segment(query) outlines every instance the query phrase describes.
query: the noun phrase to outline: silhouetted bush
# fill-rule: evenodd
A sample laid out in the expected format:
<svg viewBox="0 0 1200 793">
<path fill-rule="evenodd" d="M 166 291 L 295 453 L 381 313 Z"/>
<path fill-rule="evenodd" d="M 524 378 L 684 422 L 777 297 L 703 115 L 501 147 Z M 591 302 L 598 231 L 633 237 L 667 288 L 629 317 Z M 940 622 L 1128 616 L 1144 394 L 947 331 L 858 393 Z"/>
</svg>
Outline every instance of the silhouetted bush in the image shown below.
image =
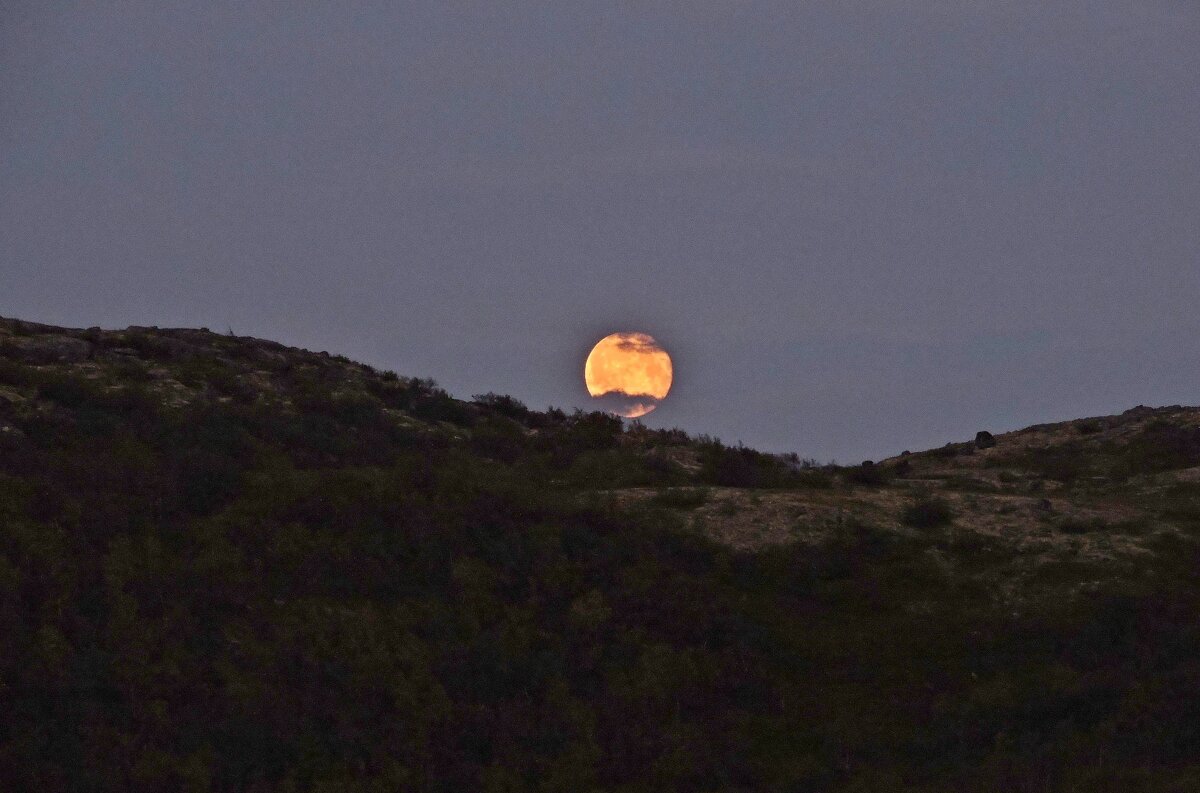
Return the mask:
<svg viewBox="0 0 1200 793">
<path fill-rule="evenodd" d="M 910 527 L 926 529 L 939 527 L 949 524 L 953 519 L 953 512 L 948 502 L 939 498 L 928 496 L 919 497 L 901 513 L 901 522 Z"/>
<path fill-rule="evenodd" d="M 473 426 L 470 437 L 472 448 L 484 456 L 510 463 L 514 462 L 527 452 L 530 445 L 522 426 L 502 414 L 480 420 Z"/>
<path fill-rule="evenodd" d="M 879 487 L 888 483 L 890 473 L 882 466 L 866 461 L 861 465 L 845 469 L 845 478 L 847 482 L 866 487 Z"/>
<path fill-rule="evenodd" d="M 620 418 L 599 412 L 584 412 L 578 410 L 561 422 L 541 430 L 537 438 L 537 448 L 550 456 L 554 465 L 563 468 L 570 466 L 579 455 L 589 452 L 615 449 L 623 433 L 623 426 Z"/>
<path fill-rule="evenodd" d="M 775 488 L 805 486 L 822 477 L 809 471 L 798 470 L 791 463 L 777 456 L 763 453 L 740 445 L 735 447 L 725 446 L 715 439 L 701 438 L 698 443 L 701 466 L 700 477 L 705 483 L 730 487 L 759 488 Z"/>
<path fill-rule="evenodd" d="M 473 401 L 478 405 L 488 411 L 521 422 L 525 422 L 530 418 L 531 412 L 525 405 L 518 400 L 510 396 L 496 394 L 489 392 L 485 394 L 472 396 Z"/>
<path fill-rule="evenodd" d="M 576 454 L 567 468 L 559 470 L 568 485 L 579 488 L 612 488 L 678 484 L 680 480 L 678 472 L 672 469 L 665 470 L 650 464 L 650 459 L 636 450 L 612 448 L 611 449 L 585 450 Z"/>
</svg>

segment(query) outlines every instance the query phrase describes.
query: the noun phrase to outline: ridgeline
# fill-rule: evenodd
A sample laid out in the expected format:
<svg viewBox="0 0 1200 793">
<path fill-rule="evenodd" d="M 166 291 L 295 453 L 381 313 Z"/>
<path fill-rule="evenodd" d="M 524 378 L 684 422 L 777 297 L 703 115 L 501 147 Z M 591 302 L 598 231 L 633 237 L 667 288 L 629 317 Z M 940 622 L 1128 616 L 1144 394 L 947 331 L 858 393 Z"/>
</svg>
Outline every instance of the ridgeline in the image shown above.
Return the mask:
<svg viewBox="0 0 1200 793">
<path fill-rule="evenodd" d="M 836 467 L 623 422 L 600 413 L 537 411 L 494 393 L 459 401 L 429 382 L 262 340 L 188 329 L 75 330 L 0 319 L 0 789 L 44 791 L 841 791 L 1200 791 L 1200 408 L 1145 408 L 969 440 L 861 466 Z"/>
</svg>

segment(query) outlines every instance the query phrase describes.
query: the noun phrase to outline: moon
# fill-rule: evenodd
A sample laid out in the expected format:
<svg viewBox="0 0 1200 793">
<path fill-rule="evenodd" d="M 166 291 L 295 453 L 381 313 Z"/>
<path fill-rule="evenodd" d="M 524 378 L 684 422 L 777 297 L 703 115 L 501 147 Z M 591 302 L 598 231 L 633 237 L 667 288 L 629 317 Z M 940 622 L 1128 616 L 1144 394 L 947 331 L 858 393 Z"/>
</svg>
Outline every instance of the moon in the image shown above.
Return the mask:
<svg viewBox="0 0 1200 793">
<path fill-rule="evenodd" d="M 589 394 L 601 404 L 602 409 L 626 418 L 636 418 L 652 412 L 669 393 L 673 378 L 672 359 L 652 336 L 638 332 L 617 332 L 604 337 L 592 349 L 585 362 L 584 377 Z"/>
</svg>

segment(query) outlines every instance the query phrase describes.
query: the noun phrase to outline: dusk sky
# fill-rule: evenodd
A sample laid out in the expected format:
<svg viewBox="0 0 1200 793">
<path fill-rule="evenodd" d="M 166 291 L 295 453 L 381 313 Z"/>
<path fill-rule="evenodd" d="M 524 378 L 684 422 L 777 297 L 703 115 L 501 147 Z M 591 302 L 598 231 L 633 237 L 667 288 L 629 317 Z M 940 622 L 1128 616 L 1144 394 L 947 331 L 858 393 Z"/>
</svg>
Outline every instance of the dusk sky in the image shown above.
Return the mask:
<svg viewBox="0 0 1200 793">
<path fill-rule="evenodd" d="M 494 390 L 535 406 L 590 407 L 581 372 L 590 346 L 614 330 L 651 333 L 675 358 L 673 392 L 644 422 L 825 460 L 874 459 L 1037 423 L 1156 404 L 1200 404 L 1200 6 L 1192 0 L 1110 2 L 610 3 L 47 2 L 0 2 L 0 315 L 69 326 L 203 326 L 341 354 L 406 375 L 432 377 L 459 398 Z"/>
</svg>

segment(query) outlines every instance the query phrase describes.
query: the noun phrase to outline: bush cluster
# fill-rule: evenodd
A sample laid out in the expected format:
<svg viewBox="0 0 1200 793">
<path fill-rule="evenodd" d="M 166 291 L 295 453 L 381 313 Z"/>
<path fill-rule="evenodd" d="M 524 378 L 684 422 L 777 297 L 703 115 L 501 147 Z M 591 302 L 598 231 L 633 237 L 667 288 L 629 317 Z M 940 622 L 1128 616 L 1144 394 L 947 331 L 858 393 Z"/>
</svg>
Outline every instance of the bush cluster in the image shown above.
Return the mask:
<svg viewBox="0 0 1200 793">
<path fill-rule="evenodd" d="M 951 506 L 943 499 L 930 496 L 922 496 L 914 499 L 913 503 L 906 507 L 901 516 L 901 522 L 905 525 L 915 528 L 928 529 L 947 525 L 952 522 L 954 516 Z"/>
</svg>

